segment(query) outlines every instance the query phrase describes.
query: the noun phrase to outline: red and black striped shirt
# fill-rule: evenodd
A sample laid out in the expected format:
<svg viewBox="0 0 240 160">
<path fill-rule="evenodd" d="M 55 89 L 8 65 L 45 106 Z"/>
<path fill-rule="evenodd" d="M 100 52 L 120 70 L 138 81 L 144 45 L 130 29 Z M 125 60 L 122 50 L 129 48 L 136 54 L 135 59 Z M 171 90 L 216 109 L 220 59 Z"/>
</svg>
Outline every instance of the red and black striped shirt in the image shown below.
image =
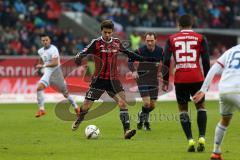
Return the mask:
<svg viewBox="0 0 240 160">
<path fill-rule="evenodd" d="M 81 52 L 75 57 L 79 57 L 77 56 L 83 57 L 92 54 L 94 57 L 95 66 L 95 70 L 94 77 L 97 78 L 109 80 L 113 80 L 117 79 L 118 75 L 117 68 L 117 57 L 119 54 L 121 52 L 127 55 L 129 58 L 134 59 L 141 61 L 144 59 L 140 56 L 135 53 L 128 50 L 124 48 L 121 42 L 118 38 L 114 38 L 112 37 L 110 41 L 106 41 L 101 37 L 100 37 L 96 39 L 93 39 L 89 45 Z"/>
</svg>

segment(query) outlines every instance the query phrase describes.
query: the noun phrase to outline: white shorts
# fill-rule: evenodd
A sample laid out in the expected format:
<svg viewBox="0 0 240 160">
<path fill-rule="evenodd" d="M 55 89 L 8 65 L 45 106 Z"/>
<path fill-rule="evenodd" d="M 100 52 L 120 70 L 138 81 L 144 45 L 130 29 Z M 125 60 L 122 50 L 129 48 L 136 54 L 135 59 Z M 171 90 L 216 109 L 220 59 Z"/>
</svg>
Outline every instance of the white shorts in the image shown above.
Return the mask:
<svg viewBox="0 0 240 160">
<path fill-rule="evenodd" d="M 224 116 L 231 116 L 235 110 L 240 110 L 240 94 L 232 94 L 228 93 L 230 94 L 220 94 L 220 102 L 219 100 L 220 106 L 220 114 Z"/>
<path fill-rule="evenodd" d="M 65 80 L 64 79 L 62 71 L 60 67 L 58 67 L 52 71 L 50 70 L 46 70 L 45 69 L 44 74 L 41 78 L 39 82 L 40 83 L 41 83 L 45 85 L 45 87 L 48 87 L 50 84 L 54 89 L 58 89 L 56 90 L 64 94 L 67 94 L 68 93 Z"/>
</svg>

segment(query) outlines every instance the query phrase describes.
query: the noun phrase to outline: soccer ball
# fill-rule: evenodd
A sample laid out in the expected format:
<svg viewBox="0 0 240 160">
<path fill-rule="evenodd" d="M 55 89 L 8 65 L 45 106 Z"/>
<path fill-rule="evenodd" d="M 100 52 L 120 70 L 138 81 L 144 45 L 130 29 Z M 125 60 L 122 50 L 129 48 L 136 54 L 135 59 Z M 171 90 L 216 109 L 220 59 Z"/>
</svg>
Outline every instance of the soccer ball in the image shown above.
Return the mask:
<svg viewBox="0 0 240 160">
<path fill-rule="evenodd" d="M 85 130 L 85 134 L 88 140 L 89 139 L 97 139 L 99 137 L 100 133 L 100 131 L 98 127 L 94 125 L 88 125 Z"/>
</svg>

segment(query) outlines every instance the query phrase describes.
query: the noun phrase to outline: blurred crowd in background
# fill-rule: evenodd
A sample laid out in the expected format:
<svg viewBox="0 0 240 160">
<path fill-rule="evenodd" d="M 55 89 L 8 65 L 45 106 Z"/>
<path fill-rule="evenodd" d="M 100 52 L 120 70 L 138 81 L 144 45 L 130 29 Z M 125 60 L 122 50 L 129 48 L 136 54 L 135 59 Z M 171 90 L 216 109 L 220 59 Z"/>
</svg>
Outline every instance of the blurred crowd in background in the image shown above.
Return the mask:
<svg viewBox="0 0 240 160">
<path fill-rule="evenodd" d="M 156 27 L 176 27 L 176 19 L 181 15 L 186 13 L 194 15 L 195 27 L 202 28 L 229 28 L 234 27 L 234 20 L 236 16 L 240 16 L 240 5 L 239 0 L 141 0 L 135 1 L 131 0 L 118 0 L 114 1 L 110 0 L 101 0 L 97 2 L 96 0 L 86 0 L 84 4 L 79 5 L 78 10 L 86 12 L 100 20 L 108 18 L 112 19 L 123 26 L 127 26 L 129 25 L 133 26 Z"/>
<path fill-rule="evenodd" d="M 60 53 L 63 55 L 73 55 L 75 49 L 83 49 L 89 42 L 89 37 L 75 37 L 71 28 L 67 29 L 62 29 L 58 27 L 58 20 L 61 12 L 65 11 L 84 12 L 100 21 L 104 19 L 112 19 L 124 34 L 127 26 L 140 27 L 176 27 L 176 21 L 179 16 L 186 13 L 193 14 L 195 22 L 194 27 L 199 28 L 235 28 L 235 19 L 239 19 L 240 15 L 240 5 L 239 0 L 164 0 L 82 0 L 78 2 L 73 1 L 41 0 L 2 0 L 0 3 L 0 55 L 37 55 L 37 49 L 41 47 L 39 36 L 42 33 L 51 33 L 54 44 L 59 47 Z M 130 35 L 125 35 L 131 40 L 131 36 L 136 36 L 140 39 L 138 43 L 131 49 L 138 47 L 141 43 L 141 36 L 134 34 Z M 217 45 L 213 50 L 214 53 L 223 49 L 224 45 L 220 44 L 220 49 Z"/>
</svg>

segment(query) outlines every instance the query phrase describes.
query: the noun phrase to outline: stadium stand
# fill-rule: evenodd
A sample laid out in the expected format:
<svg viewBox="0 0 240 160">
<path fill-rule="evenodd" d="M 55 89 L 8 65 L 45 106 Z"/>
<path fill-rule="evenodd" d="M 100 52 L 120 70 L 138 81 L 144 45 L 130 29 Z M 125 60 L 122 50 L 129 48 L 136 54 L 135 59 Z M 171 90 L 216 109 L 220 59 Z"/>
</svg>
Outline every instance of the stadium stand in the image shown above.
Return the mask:
<svg viewBox="0 0 240 160">
<path fill-rule="evenodd" d="M 5 0 L 0 2 L 0 21 L 1 23 L 0 28 L 0 32 L 2 36 L 0 38 L 0 55 L 36 55 L 36 51 L 40 46 L 40 40 L 38 35 L 42 33 L 47 32 L 51 33 L 54 43 L 58 46 L 62 46 L 60 49 L 62 54 L 67 55 L 71 54 L 73 49 L 77 46 L 80 50 L 87 44 L 89 40 L 85 37 L 82 38 L 78 37 L 74 37 L 71 28 L 67 29 L 60 29 L 58 26 L 58 19 L 62 11 L 62 6 L 58 4 L 56 0 L 46 1 L 28 1 L 15 0 L 10 2 Z"/>
<path fill-rule="evenodd" d="M 240 13 L 240 8 L 239 4 L 237 0 L 231 0 L 227 1 L 223 0 L 205 0 L 201 1 L 193 0 L 190 1 L 186 0 L 141 0 L 137 1 L 121 0 L 114 1 L 108 0 L 101 0 L 99 4 L 94 0 L 89 0 L 85 7 L 85 11 L 91 15 L 97 17 L 99 20 L 107 18 L 112 18 L 116 22 L 125 26 L 131 25 L 132 26 L 157 27 L 176 27 L 176 18 L 183 14 L 188 13 L 193 14 L 195 18 L 195 27 L 202 28 L 230 28 L 234 27 L 234 20 Z"/>
<path fill-rule="evenodd" d="M 227 1 L 223 0 L 205 0 L 201 1 L 193 0 L 189 1 L 185 0 L 141 0 L 137 1 L 123 0 L 99 0 L 82 0 L 82 2 L 49 0 L 42 1 L 14 0 L 11 1 L 5 0 L 0 1 L 0 34 L 2 35 L 0 38 L 0 55 L 35 55 L 37 49 L 40 45 L 39 34 L 45 32 L 51 33 L 54 42 L 57 46 L 61 46 L 60 51 L 62 55 L 72 55 L 75 48 L 82 49 L 89 41 L 88 37 L 81 37 L 75 36 L 71 28 L 63 29 L 58 27 L 58 20 L 61 13 L 65 11 L 84 12 L 100 21 L 107 18 L 111 19 L 116 23 L 118 34 L 124 37 L 126 26 L 139 27 L 165 27 L 172 28 L 176 26 L 176 18 L 180 15 L 187 13 L 194 15 L 195 25 L 196 28 L 236 28 L 240 15 L 240 5 L 237 0 L 231 0 Z"/>
</svg>

